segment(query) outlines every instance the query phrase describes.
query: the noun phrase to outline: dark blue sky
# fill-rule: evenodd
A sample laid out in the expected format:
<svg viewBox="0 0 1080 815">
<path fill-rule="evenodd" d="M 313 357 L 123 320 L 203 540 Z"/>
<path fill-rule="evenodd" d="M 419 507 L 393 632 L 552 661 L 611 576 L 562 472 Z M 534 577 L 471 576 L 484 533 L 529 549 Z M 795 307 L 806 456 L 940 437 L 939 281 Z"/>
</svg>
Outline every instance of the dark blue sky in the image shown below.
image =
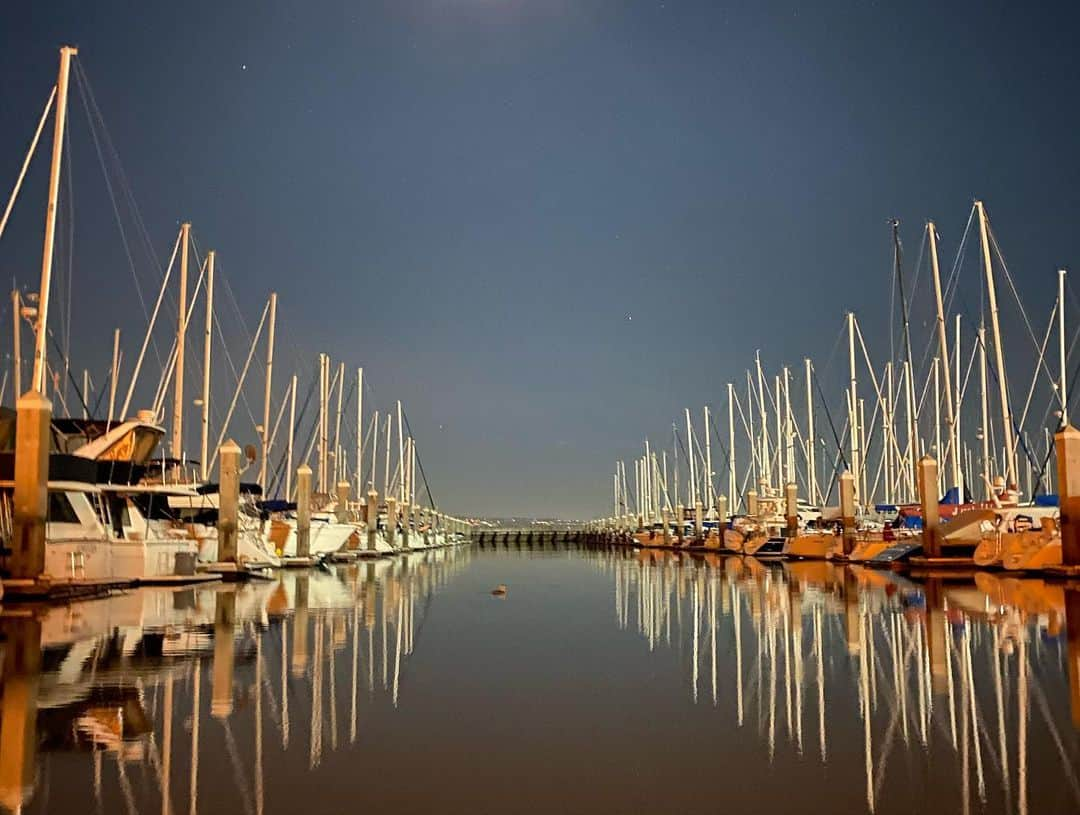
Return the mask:
<svg viewBox="0 0 1080 815">
<path fill-rule="evenodd" d="M 645 432 L 660 438 L 685 405 L 723 404 L 725 381 L 740 377 L 759 346 L 772 366 L 828 355 L 849 307 L 885 342 L 891 257 L 887 219 L 898 216 L 913 260 L 925 218 L 937 218 L 944 258 L 952 259 L 974 196 L 985 199 L 1014 276 L 1039 305 L 1051 300 L 1055 269 L 1076 257 L 1078 82 L 1075 5 L 1026 10 L 1015 4 L 618 2 L 554 0 L 397 0 L 377 3 L 9 3 L 0 35 L 0 177 L 6 198 L 55 74 L 57 45 L 75 43 L 161 264 L 167 258 L 179 219 L 192 220 L 202 248 L 213 248 L 252 325 L 270 288 L 280 291 L 282 346 L 277 382 L 292 365 L 309 375 L 319 349 L 366 368 L 380 405 L 404 398 L 437 499 L 444 507 L 474 513 L 593 514 L 607 508 L 612 460 L 632 455 Z M 144 325 L 81 103 L 72 100 L 75 201 L 73 365 L 104 367 L 113 325 L 123 326 L 130 360 Z M 37 287 L 46 161 L 41 157 L 0 246 L 0 276 Z M 256 413 L 262 389 L 255 375 L 249 398 Z M 142 265 L 145 289 L 156 290 L 153 268 Z"/>
</svg>

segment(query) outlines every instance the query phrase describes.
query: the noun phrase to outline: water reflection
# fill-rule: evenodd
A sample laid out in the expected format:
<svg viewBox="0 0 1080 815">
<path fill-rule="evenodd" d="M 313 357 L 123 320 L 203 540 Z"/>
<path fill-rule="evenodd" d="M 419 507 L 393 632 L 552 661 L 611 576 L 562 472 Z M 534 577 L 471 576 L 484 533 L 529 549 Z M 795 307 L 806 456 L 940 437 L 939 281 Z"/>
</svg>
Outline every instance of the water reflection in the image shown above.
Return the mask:
<svg viewBox="0 0 1080 815">
<path fill-rule="evenodd" d="M 643 550 L 631 555 L 593 557 L 594 563 L 614 578 L 615 618 L 620 628 L 636 630 L 650 650 L 688 646 L 687 684 L 692 701 L 733 706 L 738 728 L 749 728 L 766 747 L 770 764 L 784 743 L 802 760 L 812 753 L 824 770 L 831 761 L 851 761 L 861 752 L 866 809 L 874 813 L 900 784 L 938 784 L 923 800 L 948 811 L 1057 812 L 1080 811 L 1080 788 L 1076 770 L 1080 749 L 1080 589 L 1044 581 L 982 573 L 964 578 L 946 576 L 914 581 L 895 573 L 815 562 L 764 563 L 748 558 L 688 557 Z M 853 745 L 852 722 L 857 722 L 862 744 Z M 838 756 L 830 756 L 830 739 L 839 739 Z"/>
<path fill-rule="evenodd" d="M 427 597 L 470 561 L 470 550 L 455 547 L 313 572 L 281 572 L 274 581 L 166 590 L 144 590 L 64 607 L 5 607 L 0 614 L 4 662 L 0 698 L 0 807 L 8 811 L 74 811 L 125 812 L 195 813 L 227 809 L 263 815 L 267 760 L 295 766 L 299 752 L 307 769 L 316 768 L 328 753 L 357 741 L 361 704 L 382 697 L 398 705 L 402 667 L 411 654 Z M 200 784 L 214 784 L 209 802 L 200 799 Z M 88 788 L 78 789 L 89 763 Z M 223 778 L 233 789 L 221 790 Z"/>
<path fill-rule="evenodd" d="M 790 810 L 793 794 L 809 809 L 851 812 L 1057 813 L 1079 811 L 1080 591 L 1063 585 L 996 575 L 915 581 L 896 574 L 816 563 L 766 564 L 750 559 L 620 551 L 496 552 L 454 548 L 313 572 L 282 572 L 273 582 L 134 592 L 101 601 L 37 610 L 9 606 L 0 613 L 3 675 L 0 685 L 0 807 L 11 812 L 204 813 L 338 812 L 353 806 L 379 811 L 528 811 L 656 812 Z M 508 595 L 493 599 L 491 587 L 508 583 Z"/>
</svg>

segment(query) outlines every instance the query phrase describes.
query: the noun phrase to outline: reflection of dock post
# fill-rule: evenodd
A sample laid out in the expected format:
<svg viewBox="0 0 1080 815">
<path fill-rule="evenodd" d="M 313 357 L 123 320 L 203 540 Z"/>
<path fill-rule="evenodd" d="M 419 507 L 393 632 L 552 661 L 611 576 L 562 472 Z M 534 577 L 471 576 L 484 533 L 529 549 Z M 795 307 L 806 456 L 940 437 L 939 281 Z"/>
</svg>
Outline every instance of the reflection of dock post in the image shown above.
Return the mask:
<svg viewBox="0 0 1080 815">
<path fill-rule="evenodd" d="M 1060 506 L 1062 553 L 1062 564 L 1067 567 L 1080 567 L 1080 431 L 1068 424 L 1055 434 L 1055 445 L 1057 453 L 1059 502 Z"/>
<path fill-rule="evenodd" d="M 855 477 L 848 469 L 839 476 L 840 511 L 843 534 L 843 550 L 845 555 L 850 555 L 854 548 L 856 536 L 855 525 Z"/>
<path fill-rule="evenodd" d="M 235 663 L 235 610 L 236 594 L 230 591 L 219 591 L 215 597 L 214 648 L 213 657 L 211 714 L 216 718 L 225 719 L 233 712 L 233 678 Z"/>
<path fill-rule="evenodd" d="M 944 608 L 944 599 L 939 578 L 928 578 L 924 588 L 926 604 L 926 638 L 930 661 L 932 692 L 936 695 L 941 695 L 947 692 L 949 655 L 946 646 L 947 626 Z"/>
<path fill-rule="evenodd" d="M 235 563 L 237 558 L 237 545 L 239 514 L 239 495 L 240 473 L 239 466 L 241 451 L 236 442 L 229 438 L 220 448 L 219 471 L 218 562 Z"/>
<path fill-rule="evenodd" d="M 797 486 L 793 481 L 785 485 L 785 518 L 787 527 L 786 534 L 787 538 L 795 538 L 798 534 Z"/>
<path fill-rule="evenodd" d="M 15 449 L 15 472 L 12 553 L 8 560 L 10 577 L 18 579 L 38 579 L 45 570 L 45 549 L 48 471 L 51 427 L 51 403 L 39 392 L 31 390 L 18 397 Z"/>
<path fill-rule="evenodd" d="M 376 552 L 376 546 L 377 525 L 378 507 L 378 492 L 374 489 L 370 489 L 367 493 L 366 513 L 367 535 L 367 539 L 366 548 L 368 552 Z"/>
<path fill-rule="evenodd" d="M 936 460 L 929 455 L 925 455 L 918 461 L 918 482 L 923 522 L 923 549 L 926 557 L 940 557 L 939 498 L 937 493 L 938 477 L 938 466 Z"/>
<path fill-rule="evenodd" d="M 293 641 L 293 652 L 291 662 L 292 676 L 303 676 L 305 672 L 308 658 L 308 599 L 309 577 L 305 573 L 297 576 L 295 587 L 295 607 Z"/>
<path fill-rule="evenodd" d="M 861 651 L 861 623 L 859 615 L 859 601 L 857 580 L 849 570 L 845 569 L 843 587 L 844 613 L 844 625 L 847 648 L 849 655 L 858 656 Z"/>
<path fill-rule="evenodd" d="M 297 558 L 310 558 L 311 497 L 312 493 L 312 470 L 306 463 L 297 468 L 297 509 L 296 550 L 295 554 Z"/>
<path fill-rule="evenodd" d="M 0 699 L 0 805 L 11 812 L 19 812 L 31 799 L 36 775 L 37 735 L 37 705 L 39 678 L 41 667 L 41 623 L 33 617 L 4 619 L 0 629 L 6 639 L 3 650 L 3 669 Z"/>
<path fill-rule="evenodd" d="M 1070 698 L 1070 706 L 1072 722 L 1074 727 L 1080 729 L 1080 589 L 1067 588 L 1064 592 L 1065 597 L 1068 675 Z"/>
</svg>

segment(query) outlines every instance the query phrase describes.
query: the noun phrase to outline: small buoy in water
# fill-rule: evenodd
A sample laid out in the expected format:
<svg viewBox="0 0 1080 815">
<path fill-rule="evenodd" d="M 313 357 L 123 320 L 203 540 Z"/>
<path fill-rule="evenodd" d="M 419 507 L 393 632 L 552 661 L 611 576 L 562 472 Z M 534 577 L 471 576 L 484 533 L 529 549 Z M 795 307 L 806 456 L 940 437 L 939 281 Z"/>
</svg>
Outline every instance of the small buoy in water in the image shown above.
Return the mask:
<svg viewBox="0 0 1080 815">
<path fill-rule="evenodd" d="M 491 593 L 495 596 L 502 596 L 506 595 L 508 591 L 508 587 L 504 584 L 499 584 Z"/>
</svg>

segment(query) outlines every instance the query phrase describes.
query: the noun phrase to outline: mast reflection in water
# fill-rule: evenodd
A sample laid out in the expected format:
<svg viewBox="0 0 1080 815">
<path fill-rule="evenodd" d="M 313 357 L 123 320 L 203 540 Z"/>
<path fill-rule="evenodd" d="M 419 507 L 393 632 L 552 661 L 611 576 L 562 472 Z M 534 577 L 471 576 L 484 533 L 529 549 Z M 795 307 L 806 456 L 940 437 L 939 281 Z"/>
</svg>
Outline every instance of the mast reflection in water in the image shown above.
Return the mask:
<svg viewBox="0 0 1080 815">
<path fill-rule="evenodd" d="M 261 814 L 268 809 L 264 789 L 268 762 L 296 768 L 302 752 L 304 770 L 317 768 L 326 753 L 357 742 L 364 701 L 383 697 L 397 707 L 402 666 L 411 654 L 426 598 L 470 560 L 469 550 L 454 548 L 309 572 L 280 572 L 277 580 L 168 590 L 148 589 L 65 607 L 4 609 L 0 621 L 3 636 L 2 719 L 0 723 L 0 807 L 10 811 L 62 811 L 191 813 L 229 811 Z M 80 789 L 89 763 L 90 783 Z"/>
<path fill-rule="evenodd" d="M 144 589 L 103 600 L 46 609 L 4 607 L 0 737 L 0 809 L 30 813 L 328 813 L 355 810 L 409 812 L 669 812 L 758 811 L 1053 813 L 1080 812 L 1080 672 L 1080 592 L 1063 586 L 984 573 L 973 579 L 925 580 L 822 563 L 765 564 L 751 559 L 624 551 L 458 548 L 307 572 L 280 572 L 274 581 L 170 590 Z"/>
<path fill-rule="evenodd" d="M 738 724 L 766 745 L 770 764 L 785 745 L 801 760 L 812 750 L 823 769 L 832 761 L 856 761 L 849 725 L 856 720 L 861 729 L 866 808 L 870 812 L 895 805 L 889 798 L 895 784 L 937 785 L 913 803 L 966 812 L 1080 812 L 1080 791 L 1076 771 L 1080 748 L 1075 728 L 1080 727 L 1080 590 L 1039 580 L 981 573 L 963 580 L 930 578 L 915 583 L 895 573 L 809 561 L 765 563 L 749 558 L 681 558 L 665 552 L 642 550 L 629 558 L 596 560 L 615 580 L 615 615 L 620 628 L 634 628 L 653 649 L 688 645 L 689 690 L 696 704 L 704 693 L 713 705 L 732 704 Z M 843 739 L 840 755 L 829 756 L 831 728 Z M 959 800 L 942 793 L 956 786 Z"/>
</svg>

